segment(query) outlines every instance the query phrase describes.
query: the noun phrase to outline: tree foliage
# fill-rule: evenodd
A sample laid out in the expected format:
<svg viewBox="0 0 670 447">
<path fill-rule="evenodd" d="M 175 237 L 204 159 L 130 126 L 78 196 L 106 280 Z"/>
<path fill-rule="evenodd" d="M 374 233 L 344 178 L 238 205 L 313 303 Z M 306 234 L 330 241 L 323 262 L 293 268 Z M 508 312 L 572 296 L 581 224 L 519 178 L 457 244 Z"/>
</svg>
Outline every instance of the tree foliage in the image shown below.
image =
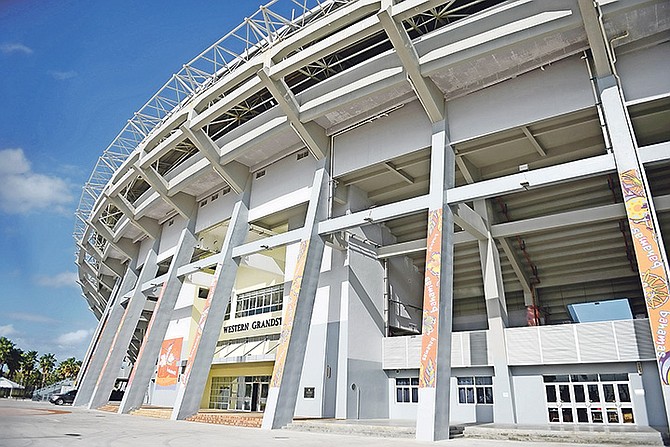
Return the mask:
<svg viewBox="0 0 670 447">
<path fill-rule="evenodd" d="M 79 371 L 82 362 L 73 357 L 67 358 L 59 363 L 55 355 L 51 353 L 45 353 L 40 356 L 37 351 L 32 350 L 24 352 L 16 346 L 14 342 L 5 337 L 0 337 L 0 377 L 6 377 L 24 386 L 28 395 L 38 388 L 43 388 L 65 379 L 75 379 Z"/>
</svg>

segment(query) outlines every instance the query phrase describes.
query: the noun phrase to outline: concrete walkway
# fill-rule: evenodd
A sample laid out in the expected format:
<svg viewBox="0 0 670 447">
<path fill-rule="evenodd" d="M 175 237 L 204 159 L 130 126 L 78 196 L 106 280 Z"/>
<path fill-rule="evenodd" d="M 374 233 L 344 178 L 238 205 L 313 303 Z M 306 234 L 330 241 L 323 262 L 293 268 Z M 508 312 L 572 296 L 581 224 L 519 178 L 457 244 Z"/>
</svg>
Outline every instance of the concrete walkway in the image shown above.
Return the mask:
<svg viewBox="0 0 670 447">
<path fill-rule="evenodd" d="M 431 445 L 461 447 L 538 447 L 548 445 L 541 442 L 534 442 L 470 439 L 455 439 L 433 443 L 420 442 L 409 439 L 395 439 L 300 432 L 284 430 L 267 431 L 258 429 L 205 424 L 192 422 L 164 420 L 127 415 L 121 415 L 69 406 L 58 407 L 47 403 L 7 399 L 0 399 L 0 447 L 50 447 L 54 446 L 111 447 L 194 446 L 203 447 L 221 445 L 242 445 L 246 447 L 281 445 L 294 447 L 309 446 L 330 447 L 354 446 L 367 447 L 419 446 Z M 550 443 L 552 447 L 574 445 L 566 443 Z M 588 444 L 579 444 L 584 447 Z"/>
</svg>

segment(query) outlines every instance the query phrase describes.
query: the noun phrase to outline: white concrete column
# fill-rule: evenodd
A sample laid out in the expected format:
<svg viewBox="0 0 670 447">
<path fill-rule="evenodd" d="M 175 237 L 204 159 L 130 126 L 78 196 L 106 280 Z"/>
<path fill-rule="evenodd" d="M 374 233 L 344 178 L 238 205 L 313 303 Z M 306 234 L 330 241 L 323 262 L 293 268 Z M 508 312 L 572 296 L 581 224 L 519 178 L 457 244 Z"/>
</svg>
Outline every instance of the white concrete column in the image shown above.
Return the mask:
<svg viewBox="0 0 670 447">
<path fill-rule="evenodd" d="M 311 192 L 311 197 L 303 229 L 304 233 L 300 247 L 289 296 L 285 302 L 281 333 L 262 425 L 264 429 L 280 428 L 292 422 L 303 365 L 312 314 L 320 273 L 320 269 L 325 245 L 324 240 L 318 235 L 318 223 L 327 217 L 329 173 L 329 156 L 321 160 L 315 174 Z"/>
<path fill-rule="evenodd" d="M 95 330 L 88 348 L 82 361 L 82 365 L 75 381 L 75 386 L 78 386 L 84 375 L 85 374 L 94 351 L 102 334 L 102 331 L 109 316 L 114 306 L 115 299 L 118 294 L 121 283 L 123 278 L 117 278 L 112 291 L 108 299 L 106 306 L 99 319 L 99 322 Z"/>
<path fill-rule="evenodd" d="M 131 374 L 121 403 L 118 412 L 127 413 L 141 406 L 152 376 L 156 368 L 156 361 L 160 353 L 161 346 L 168 328 L 175 305 L 183 282 L 177 275 L 178 268 L 189 263 L 192 257 L 196 243 L 196 237 L 189 228 L 185 228 L 182 232 L 160 293 Z"/>
<path fill-rule="evenodd" d="M 250 183 L 249 179 L 245 188 L 233 211 L 221 251 L 222 257 L 216 267 L 213 282 L 210 288 L 190 350 L 185 371 L 181 378 L 171 418 L 180 420 L 190 417 L 198 412 L 216 347 L 221 331 L 225 314 L 235 282 L 239 261 L 232 257 L 233 248 L 244 243 L 248 230 L 248 212 L 250 193 Z"/>
<path fill-rule="evenodd" d="M 448 139 L 446 121 L 433 124 L 426 260 L 424 290 L 422 334 L 422 345 L 420 353 L 419 396 L 416 427 L 416 438 L 425 441 L 435 441 L 449 438 L 451 358 L 451 351 L 453 308 L 453 240 L 454 218 L 453 211 L 447 204 L 447 190 L 455 185 L 455 156 Z"/>
<path fill-rule="evenodd" d="M 78 406 L 88 406 L 105 361 L 113 343 L 116 332 L 124 313 L 124 309 L 120 303 L 123 296 L 134 288 L 137 280 L 137 274 L 134 268 L 128 267 L 118 288 L 110 298 L 107 306 L 108 310 L 106 319 L 101 319 L 101 324 L 104 320 L 97 342 L 95 338 L 90 344 L 94 344 L 89 361 L 84 371 L 80 376 L 78 383 L 78 390 L 73 405 Z"/>
<path fill-rule="evenodd" d="M 666 419 L 670 426 L 670 339 L 667 335 L 670 313 L 670 301 L 668 297 L 668 280 L 670 276 L 667 255 L 644 167 L 640 161 L 636 141 L 621 89 L 615 77 L 611 75 L 597 80 L 604 116 L 614 155 L 636 255 L 637 264 L 648 313 L 663 392 L 666 414 Z"/>
<path fill-rule="evenodd" d="M 154 241 L 152 247 L 147 254 L 136 284 L 117 329 L 109 351 L 102 368 L 88 406 L 91 410 L 107 404 L 125 356 L 146 302 L 146 296 L 142 290 L 143 283 L 155 278 L 158 268 L 156 260 L 159 241 Z"/>
<path fill-rule="evenodd" d="M 493 387 L 494 399 L 493 408 L 494 423 L 515 424 L 516 420 L 511 378 L 507 361 L 507 352 L 505 336 L 505 329 L 508 325 L 508 319 L 502 273 L 500 265 L 500 253 L 490 232 L 491 214 L 484 199 L 475 202 L 475 209 L 482 217 L 488 231 L 487 240 L 478 240 L 488 322 L 488 351 L 491 355 L 494 368 Z"/>
</svg>

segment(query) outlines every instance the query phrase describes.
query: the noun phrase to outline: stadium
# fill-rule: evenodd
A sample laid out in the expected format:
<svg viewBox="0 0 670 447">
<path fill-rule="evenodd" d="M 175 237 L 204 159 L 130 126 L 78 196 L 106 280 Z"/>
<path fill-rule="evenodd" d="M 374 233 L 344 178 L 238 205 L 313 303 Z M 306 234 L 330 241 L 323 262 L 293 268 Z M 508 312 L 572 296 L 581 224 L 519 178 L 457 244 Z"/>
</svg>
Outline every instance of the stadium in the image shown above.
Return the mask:
<svg viewBox="0 0 670 447">
<path fill-rule="evenodd" d="M 667 427 L 670 416 L 670 342 L 665 337 L 668 320 L 668 258 L 664 243 L 670 232 L 670 3 L 660 0 L 450 1 L 438 0 L 276 0 L 264 6 L 177 72 L 128 122 L 101 155 L 82 193 L 74 232 L 79 279 L 84 298 L 99 321 L 81 370 L 75 404 L 97 409 L 106 404 L 124 366 L 131 367 L 118 413 L 126 413 L 146 405 L 169 407 L 173 419 L 187 419 L 204 410 L 261 414 L 263 429 L 282 428 L 295 418 L 411 420 L 419 440 L 447 439 L 450 424 L 505 424 L 557 426 Z"/>
</svg>

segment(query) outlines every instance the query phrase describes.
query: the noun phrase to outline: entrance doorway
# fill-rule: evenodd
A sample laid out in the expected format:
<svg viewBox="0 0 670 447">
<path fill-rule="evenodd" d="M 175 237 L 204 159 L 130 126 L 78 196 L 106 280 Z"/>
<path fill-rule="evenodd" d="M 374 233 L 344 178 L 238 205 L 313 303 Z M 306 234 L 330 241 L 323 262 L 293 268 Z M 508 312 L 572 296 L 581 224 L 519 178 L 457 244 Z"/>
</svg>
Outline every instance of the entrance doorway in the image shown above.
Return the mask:
<svg viewBox="0 0 670 447">
<path fill-rule="evenodd" d="M 635 424 L 635 420 L 631 401 L 630 386 L 627 374 L 583 374 L 561 375 L 543 375 L 549 423 L 578 423 L 591 424 Z"/>
<path fill-rule="evenodd" d="M 236 377 L 213 377 L 211 384 L 209 404 L 209 408 L 215 409 L 256 412 L 258 411 L 263 412 L 265 409 L 269 387 L 270 376 L 240 376 Z"/>
</svg>

